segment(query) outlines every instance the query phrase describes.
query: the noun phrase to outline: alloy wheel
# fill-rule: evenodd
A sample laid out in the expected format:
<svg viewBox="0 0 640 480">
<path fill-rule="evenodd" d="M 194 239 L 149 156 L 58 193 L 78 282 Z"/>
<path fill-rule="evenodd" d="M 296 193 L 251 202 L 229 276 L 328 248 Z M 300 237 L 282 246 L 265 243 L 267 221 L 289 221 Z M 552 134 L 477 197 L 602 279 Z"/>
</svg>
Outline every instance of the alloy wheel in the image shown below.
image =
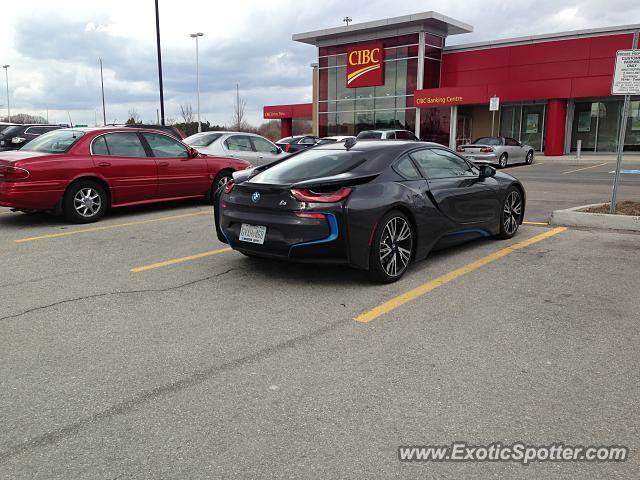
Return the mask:
<svg viewBox="0 0 640 480">
<path fill-rule="evenodd" d="M 230 176 L 224 176 L 220 178 L 217 184 L 216 188 L 219 189 L 223 187 L 232 180 L 232 177 Z"/>
<path fill-rule="evenodd" d="M 505 168 L 507 165 L 507 156 L 503 154 L 499 159 L 499 164 L 500 168 Z"/>
<path fill-rule="evenodd" d="M 532 164 L 533 160 L 533 154 L 532 152 L 528 152 L 526 159 L 526 163 L 528 164 Z"/>
<path fill-rule="evenodd" d="M 79 190 L 74 197 L 74 208 L 79 215 L 85 218 L 90 218 L 96 215 L 100 211 L 102 204 L 102 200 L 98 191 L 90 187 L 86 187 Z"/>
<path fill-rule="evenodd" d="M 381 235 L 379 253 L 380 263 L 387 275 L 391 277 L 396 277 L 401 275 L 407 267 L 411 258 L 412 248 L 412 233 L 411 228 L 407 221 L 401 217 L 392 217 L 384 227 Z"/>
<path fill-rule="evenodd" d="M 509 235 L 514 234 L 518 228 L 520 221 L 522 209 L 522 204 L 519 192 L 513 189 L 508 195 L 503 208 L 503 224 L 505 232 Z"/>
</svg>

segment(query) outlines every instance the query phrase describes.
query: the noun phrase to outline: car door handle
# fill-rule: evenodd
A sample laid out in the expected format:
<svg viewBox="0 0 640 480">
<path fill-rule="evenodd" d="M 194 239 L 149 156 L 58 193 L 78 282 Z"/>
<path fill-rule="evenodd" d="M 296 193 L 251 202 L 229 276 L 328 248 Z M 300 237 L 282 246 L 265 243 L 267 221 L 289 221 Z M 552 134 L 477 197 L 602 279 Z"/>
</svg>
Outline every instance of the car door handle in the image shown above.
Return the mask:
<svg viewBox="0 0 640 480">
<path fill-rule="evenodd" d="M 263 159 L 265 157 L 263 155 L 259 155 L 258 157 L 259 159 Z"/>
<path fill-rule="evenodd" d="M 97 164 L 101 167 L 110 167 L 111 165 L 111 163 L 107 162 L 100 162 Z"/>
<path fill-rule="evenodd" d="M 170 165 L 170 163 L 168 162 L 159 162 L 159 166 L 166 167 Z"/>
</svg>

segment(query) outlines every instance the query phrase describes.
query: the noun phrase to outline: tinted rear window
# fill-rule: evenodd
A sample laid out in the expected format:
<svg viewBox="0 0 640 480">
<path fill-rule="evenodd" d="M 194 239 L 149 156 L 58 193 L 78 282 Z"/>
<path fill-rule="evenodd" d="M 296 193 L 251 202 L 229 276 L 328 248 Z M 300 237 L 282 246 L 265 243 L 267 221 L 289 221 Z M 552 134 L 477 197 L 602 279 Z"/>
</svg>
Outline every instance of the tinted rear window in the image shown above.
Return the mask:
<svg viewBox="0 0 640 480">
<path fill-rule="evenodd" d="M 221 134 L 216 133 L 214 134 L 201 134 L 194 136 L 190 138 L 185 141 L 188 145 L 195 147 L 200 146 L 202 147 L 211 145 L 214 141 L 220 138 Z"/>
<path fill-rule="evenodd" d="M 311 179 L 333 176 L 349 171 L 364 161 L 361 153 L 335 150 L 316 150 L 312 149 L 303 152 L 268 169 L 251 179 L 251 183 L 275 184 L 289 184 Z"/>
<path fill-rule="evenodd" d="M 84 135 L 84 132 L 76 130 L 66 129 L 64 130 L 56 130 L 44 134 L 36 138 L 20 149 L 23 150 L 47 153 L 66 153 L 78 139 Z"/>
<path fill-rule="evenodd" d="M 8 137 L 14 134 L 21 132 L 24 128 L 21 126 L 10 126 L 5 128 L 0 131 L 0 136 L 4 137 Z"/>
<path fill-rule="evenodd" d="M 362 132 L 361 132 L 357 135 L 357 139 L 381 139 L 382 137 L 382 132 L 366 131 Z"/>
<path fill-rule="evenodd" d="M 496 137 L 483 137 L 478 139 L 473 142 L 474 144 L 487 145 L 495 145 L 493 146 L 501 145 L 501 139 Z"/>
</svg>

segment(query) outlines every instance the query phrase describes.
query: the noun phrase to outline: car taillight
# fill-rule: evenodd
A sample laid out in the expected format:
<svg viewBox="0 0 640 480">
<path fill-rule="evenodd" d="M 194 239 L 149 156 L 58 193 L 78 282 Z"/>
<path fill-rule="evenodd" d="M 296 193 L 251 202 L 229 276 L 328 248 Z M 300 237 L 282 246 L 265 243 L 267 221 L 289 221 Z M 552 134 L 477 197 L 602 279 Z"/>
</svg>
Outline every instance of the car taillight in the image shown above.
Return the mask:
<svg viewBox="0 0 640 480">
<path fill-rule="evenodd" d="M 350 195 L 352 188 L 348 187 L 343 187 L 336 191 L 331 193 L 316 193 L 307 189 L 291 189 L 291 193 L 295 199 L 302 202 L 319 203 L 334 203 L 339 202 L 345 199 Z"/>
<path fill-rule="evenodd" d="M 300 218 L 311 219 L 325 219 L 326 215 L 321 213 L 301 212 L 294 212 L 296 216 Z"/>
<path fill-rule="evenodd" d="M 456 149 L 457 152 L 464 152 L 465 150 L 462 146 L 458 146 Z"/>
<path fill-rule="evenodd" d="M 235 181 L 231 180 L 229 182 L 225 184 L 224 189 L 224 194 L 228 194 L 231 193 L 235 185 Z"/>
<path fill-rule="evenodd" d="M 286 153 L 290 152 L 291 146 L 291 144 L 286 144 L 285 148 L 285 152 L 288 152 Z"/>
<path fill-rule="evenodd" d="M 17 167 L 4 165 L 0 165 L 0 181 L 9 181 L 22 180 L 26 179 L 30 176 L 30 172 L 25 169 Z"/>
<path fill-rule="evenodd" d="M 488 147 L 484 147 L 480 149 L 480 152 L 485 153 L 493 153 L 495 150 L 492 148 Z"/>
</svg>

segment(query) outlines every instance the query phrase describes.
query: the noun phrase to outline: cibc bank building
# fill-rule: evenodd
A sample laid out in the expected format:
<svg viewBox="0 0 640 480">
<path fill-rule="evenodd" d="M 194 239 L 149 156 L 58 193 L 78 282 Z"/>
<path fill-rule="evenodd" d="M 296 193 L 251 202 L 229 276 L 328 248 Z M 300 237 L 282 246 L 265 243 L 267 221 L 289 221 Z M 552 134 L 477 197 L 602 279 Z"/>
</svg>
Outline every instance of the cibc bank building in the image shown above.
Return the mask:
<svg viewBox="0 0 640 480">
<path fill-rule="evenodd" d="M 397 128 L 413 131 L 422 141 L 433 141 L 453 148 L 483 136 L 496 135 L 513 138 L 551 156 L 568 154 L 575 151 L 580 140 L 582 152 L 616 152 L 622 113 L 623 97 L 611 96 L 611 86 L 617 50 L 637 48 L 640 24 L 557 33 L 465 44 L 446 45 L 450 36 L 472 32 L 472 26 L 435 12 L 424 13 L 292 35 L 293 40 L 314 46 L 317 50 L 317 64 L 313 65 L 313 103 L 264 106 L 264 119 L 280 119 L 282 137 L 292 135 L 292 121 L 296 118 L 312 119 L 314 132 L 320 136 L 353 135 L 368 129 Z M 640 97 L 633 97 L 627 122 L 624 151 L 640 151 Z M 498 110 L 490 111 L 491 97 L 499 98 Z"/>
</svg>

